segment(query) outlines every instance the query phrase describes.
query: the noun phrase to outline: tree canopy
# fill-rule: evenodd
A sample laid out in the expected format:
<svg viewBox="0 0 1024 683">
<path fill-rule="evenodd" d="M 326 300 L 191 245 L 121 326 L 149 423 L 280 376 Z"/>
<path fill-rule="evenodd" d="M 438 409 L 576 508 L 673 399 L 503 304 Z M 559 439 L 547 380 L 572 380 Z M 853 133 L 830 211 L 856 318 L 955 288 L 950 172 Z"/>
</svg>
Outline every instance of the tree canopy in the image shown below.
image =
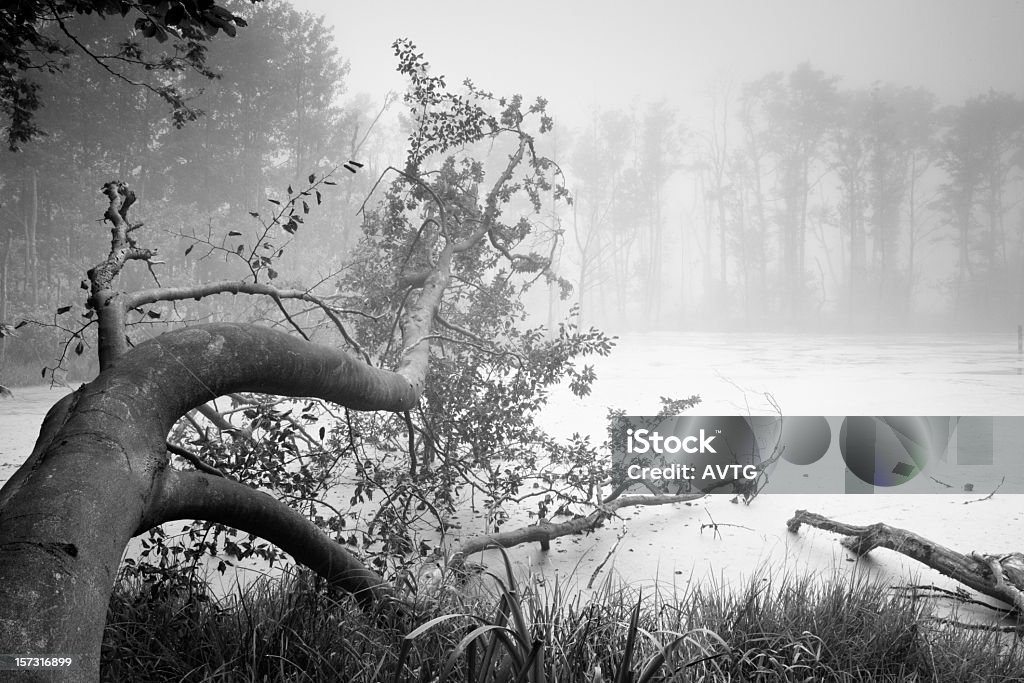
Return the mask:
<svg viewBox="0 0 1024 683">
<path fill-rule="evenodd" d="M 13 150 L 42 133 L 34 119 L 40 105 L 39 84 L 32 74 L 39 71 L 58 72 L 67 67 L 73 53 L 79 53 L 100 67 L 128 83 L 149 89 L 171 106 L 175 126 L 197 118 L 200 112 L 189 104 L 187 95 L 174 82 L 173 75 L 185 69 L 191 69 L 209 78 L 217 75 L 206 67 L 206 41 L 221 32 L 233 37 L 238 27 L 247 25 L 244 19 L 213 0 L 28 0 L 5 4 L 0 10 L 0 108 L 5 118 L 7 143 Z M 74 20 L 84 14 L 124 21 L 124 34 L 113 52 L 99 52 L 79 35 Z M 164 53 L 151 55 L 141 39 L 152 39 L 168 48 Z M 135 75 L 140 69 L 151 73 L 150 77 L 139 78 Z"/>
</svg>

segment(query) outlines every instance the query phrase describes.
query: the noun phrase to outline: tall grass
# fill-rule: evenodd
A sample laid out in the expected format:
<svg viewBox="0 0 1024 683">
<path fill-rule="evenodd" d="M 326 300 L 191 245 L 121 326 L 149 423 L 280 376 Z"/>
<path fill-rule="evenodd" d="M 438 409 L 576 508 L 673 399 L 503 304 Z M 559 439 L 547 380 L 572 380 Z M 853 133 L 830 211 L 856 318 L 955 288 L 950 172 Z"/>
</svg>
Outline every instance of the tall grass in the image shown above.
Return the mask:
<svg viewBox="0 0 1024 683">
<path fill-rule="evenodd" d="M 507 565 L 504 572 L 488 580 L 472 579 L 469 585 L 447 582 L 426 594 L 408 594 L 408 609 L 362 613 L 348 597 L 334 593 L 306 571 L 296 570 L 281 579 L 261 581 L 234 598 L 216 603 L 194 581 L 155 591 L 152 584 L 122 580 L 112 600 L 103 647 L 103 680 L 132 681 L 439 681 L 561 681 L 642 683 L 653 681 L 1024 681 L 1024 654 L 1016 641 L 997 634 L 941 624 L 930 618 L 927 604 L 862 579 L 818 581 L 807 578 L 779 577 L 754 579 L 744 590 L 730 591 L 716 586 L 643 589 L 609 583 L 589 599 L 559 582 L 516 581 Z"/>
</svg>

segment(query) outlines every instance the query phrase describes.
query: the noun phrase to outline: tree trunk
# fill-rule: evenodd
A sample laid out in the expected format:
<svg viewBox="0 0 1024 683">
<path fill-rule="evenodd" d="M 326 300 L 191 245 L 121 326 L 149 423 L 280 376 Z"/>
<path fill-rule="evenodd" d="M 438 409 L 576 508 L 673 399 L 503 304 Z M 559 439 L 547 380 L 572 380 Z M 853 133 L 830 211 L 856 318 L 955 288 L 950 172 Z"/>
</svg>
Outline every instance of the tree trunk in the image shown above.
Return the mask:
<svg viewBox="0 0 1024 683">
<path fill-rule="evenodd" d="M 107 607 L 123 553 L 130 538 L 167 521 L 196 518 L 228 525 L 270 541 L 367 605 L 389 590 L 381 579 L 307 520 L 269 496 L 235 482 L 200 472 L 172 470 L 165 439 L 178 418 L 220 396 L 241 391 L 318 398 L 352 409 L 401 412 L 415 408 L 424 389 L 429 365 L 431 327 L 451 276 L 452 259 L 490 236 L 500 212 L 500 193 L 526 154 L 529 138 L 520 135 L 519 146 L 488 196 L 480 227 L 462 241 L 445 243 L 431 268 L 415 275 L 405 286 L 419 290 L 398 321 L 403 352 L 396 372 L 381 370 L 343 352 L 255 325 L 217 324 L 192 327 L 165 334 L 128 351 L 123 316 L 144 301 L 196 298 L 219 292 L 264 289 L 255 283 L 224 283 L 126 293 L 115 290 L 114 282 L 128 260 L 149 261 L 157 252 L 136 247 L 126 215 L 137 197 L 124 182 L 108 181 L 101 191 L 111 200 L 103 217 L 112 224 L 111 250 L 105 260 L 90 270 L 90 304 L 99 318 L 101 375 L 58 403 L 47 415 L 32 455 L 0 490 L 0 649 L 9 654 L 76 656 L 76 667 L 65 680 L 96 680 Z M 47 672 L 29 672 L 28 679 L 48 680 Z M 439 230 L 448 237 L 443 218 Z"/>
<path fill-rule="evenodd" d="M 225 523 L 269 539 L 346 590 L 366 598 L 382 588 L 380 580 L 338 545 L 283 513 L 285 506 L 251 489 L 199 473 L 184 473 L 170 469 L 164 439 L 180 415 L 216 397 L 233 392 L 258 392 L 322 398 L 356 409 L 401 411 L 415 406 L 423 380 L 413 372 L 388 372 L 371 367 L 339 351 L 308 343 L 283 333 L 254 326 L 222 324 L 183 329 L 146 342 L 112 364 L 97 379 L 57 404 L 47 417 L 32 455 L 0 491 L 0 604 L 0 641 L 7 653 L 76 655 L 82 660 L 69 680 L 97 680 L 100 646 L 110 594 L 129 538 L 169 520 L 198 518 Z"/>
<path fill-rule="evenodd" d="M 25 240 L 25 272 L 27 281 L 32 288 L 32 299 L 34 308 L 39 308 L 39 287 L 37 245 L 36 246 L 38 211 L 37 178 L 36 172 L 32 169 L 30 178 L 27 182 L 25 205 L 23 220 Z"/>
</svg>

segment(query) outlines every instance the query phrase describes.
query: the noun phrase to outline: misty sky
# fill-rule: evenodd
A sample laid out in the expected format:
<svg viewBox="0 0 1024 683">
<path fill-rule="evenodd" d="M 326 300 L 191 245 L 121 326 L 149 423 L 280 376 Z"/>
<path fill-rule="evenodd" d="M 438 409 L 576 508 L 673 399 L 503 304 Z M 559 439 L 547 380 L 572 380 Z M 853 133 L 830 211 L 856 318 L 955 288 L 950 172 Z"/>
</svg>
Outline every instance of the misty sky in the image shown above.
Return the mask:
<svg viewBox="0 0 1024 683">
<path fill-rule="evenodd" d="M 456 83 L 469 76 L 482 88 L 504 94 L 543 95 L 551 101 L 553 111 L 574 119 L 595 107 L 606 109 L 627 105 L 636 96 L 643 102 L 666 98 L 684 111 L 703 109 L 712 82 L 731 83 L 733 88 L 773 70 L 788 71 L 804 60 L 827 73 L 842 76 L 841 87 L 867 86 L 876 81 L 927 87 L 948 103 L 992 89 L 1024 92 L 1024 3 L 1005 0 L 845 0 L 841 2 L 802 0 L 635 1 L 630 2 L 588 1 L 489 3 L 458 1 L 355 3 L 320 0 L 295 0 L 295 7 L 325 14 L 335 29 L 341 54 L 352 62 L 349 93 L 367 91 L 379 101 L 389 89 L 402 90 L 389 44 L 397 37 L 407 37 L 416 43 L 438 72 Z"/>
</svg>

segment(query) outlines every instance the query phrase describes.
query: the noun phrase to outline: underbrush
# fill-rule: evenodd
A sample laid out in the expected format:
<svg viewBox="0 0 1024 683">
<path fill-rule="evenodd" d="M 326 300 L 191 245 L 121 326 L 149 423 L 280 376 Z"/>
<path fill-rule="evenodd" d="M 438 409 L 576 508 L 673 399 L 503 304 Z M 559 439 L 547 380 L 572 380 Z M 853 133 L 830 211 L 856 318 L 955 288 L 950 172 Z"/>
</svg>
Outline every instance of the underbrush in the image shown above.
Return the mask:
<svg viewBox="0 0 1024 683">
<path fill-rule="evenodd" d="M 306 570 L 295 570 L 278 579 L 261 581 L 227 601 L 213 601 L 202 582 L 165 576 L 159 581 L 123 578 L 114 593 L 104 636 L 102 679 L 116 681 L 528 681 L 955 681 L 1022 681 L 1024 650 L 1008 636 L 941 623 L 930 616 L 928 604 L 859 579 L 820 581 L 789 577 L 755 580 L 741 592 L 714 587 L 643 589 L 610 585 L 588 598 L 556 581 L 515 583 L 507 564 L 504 576 L 470 578 L 472 589 L 447 580 L 429 590 L 404 594 L 405 607 L 385 606 L 363 613 L 349 596 L 337 594 Z"/>
</svg>

